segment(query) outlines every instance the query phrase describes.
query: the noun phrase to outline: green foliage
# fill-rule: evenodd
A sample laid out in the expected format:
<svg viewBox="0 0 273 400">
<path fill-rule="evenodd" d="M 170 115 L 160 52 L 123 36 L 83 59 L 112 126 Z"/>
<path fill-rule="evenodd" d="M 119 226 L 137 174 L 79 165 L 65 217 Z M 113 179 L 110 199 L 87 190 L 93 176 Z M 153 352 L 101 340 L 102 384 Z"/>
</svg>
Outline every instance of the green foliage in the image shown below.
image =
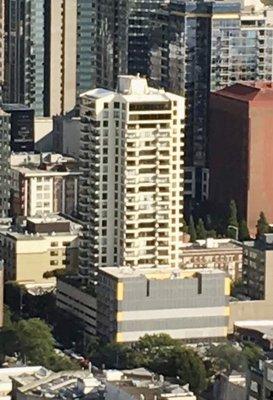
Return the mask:
<svg viewBox="0 0 273 400">
<path fill-rule="evenodd" d="M 265 215 L 264 212 L 261 212 L 259 218 L 257 222 L 256 229 L 257 227 L 257 232 L 256 236 L 257 238 L 262 236 L 263 234 L 268 233 L 269 233 L 270 227 L 267 220 Z"/>
<path fill-rule="evenodd" d="M 208 231 L 207 232 L 207 237 L 210 238 L 217 238 L 217 232 L 213 229 Z"/>
<path fill-rule="evenodd" d="M 244 356 L 245 356 L 248 364 L 248 367 L 257 367 L 259 364 L 259 360 L 261 360 L 264 356 L 263 350 L 261 348 L 250 342 L 244 342 L 243 344 L 244 346 L 242 351 Z"/>
<path fill-rule="evenodd" d="M 237 207 L 236 204 L 234 200 L 231 200 L 229 206 L 228 224 L 229 225 L 233 226 L 238 227 L 239 223 L 238 225 L 237 211 Z"/>
<path fill-rule="evenodd" d="M 27 319 L 22 319 L 17 322 L 12 321 L 11 315 L 8 311 L 5 319 L 5 323 L 4 327 L 0 333 L 0 358 L 3 363 L 5 356 L 11 356 L 18 353 L 21 360 L 33 365 L 41 365 L 52 370 L 57 371 L 67 369 L 79 369 L 79 365 L 71 360 L 66 356 L 56 355 L 54 345 L 55 342 L 51 332 L 51 328 L 43 321 L 37 318 Z"/>
<path fill-rule="evenodd" d="M 49 271 L 47 271 L 43 274 L 43 278 L 48 279 L 53 277 L 58 278 L 66 275 L 67 271 L 65 268 L 58 268 L 60 269 L 56 269 Z"/>
<path fill-rule="evenodd" d="M 196 242 L 197 238 L 197 237 L 194 221 L 192 216 L 191 214 L 189 221 L 189 225 L 188 234 L 189 232 L 191 242 Z"/>
<path fill-rule="evenodd" d="M 239 240 L 241 241 L 248 240 L 250 237 L 248 228 L 247 224 L 245 220 L 242 220 L 239 225 Z"/>
<path fill-rule="evenodd" d="M 188 233 L 188 229 L 189 229 L 186 222 L 184 218 L 182 218 L 183 229 L 182 227 L 183 231 L 183 233 Z"/>
<path fill-rule="evenodd" d="M 35 319 L 24 320 L 20 320 L 16 325 L 16 331 L 19 344 L 19 352 L 22 359 L 26 359 L 32 364 L 37 365 L 41 364 L 45 366 L 47 363 L 50 356 L 54 355 L 54 339 L 51 333 L 51 330 L 47 324 L 40 319 L 34 318 Z"/>
<path fill-rule="evenodd" d="M 171 377 L 178 377 L 182 385 L 189 383 L 191 389 L 196 392 L 203 390 L 206 386 L 206 370 L 203 362 L 194 350 L 184 347 L 176 340 L 165 334 L 156 334 L 154 335 L 145 335 L 132 347 L 122 344 L 115 343 L 98 346 L 96 353 L 92 356 L 92 361 L 97 365 L 104 365 L 109 368 L 122 368 L 145 367 L 156 373 L 165 375 Z"/>
<path fill-rule="evenodd" d="M 211 357 L 214 370 L 214 374 L 222 371 L 229 372 L 235 370 L 244 372 L 248 370 L 251 366 L 257 366 L 259 361 L 263 356 L 264 354 L 261 348 L 258 347 L 252 343 L 248 342 L 244 342 L 241 348 L 235 348 L 232 344 L 228 343 L 223 344 L 216 346 L 211 347 L 208 352 L 208 356 Z"/>
<path fill-rule="evenodd" d="M 220 344 L 221 345 L 211 347 L 208 352 L 208 356 L 212 358 L 212 362 L 216 373 L 224 371 L 229 372 L 233 370 L 242 371 L 247 371 L 247 361 L 242 351 L 229 344 L 230 343 Z"/>
<path fill-rule="evenodd" d="M 237 232 L 236 228 L 238 228 L 237 210 L 237 208 L 236 204 L 234 200 L 231 200 L 229 206 L 229 212 L 228 217 L 226 234 L 228 238 L 235 239 L 237 238 Z"/>
<path fill-rule="evenodd" d="M 196 226 L 196 231 L 197 239 L 206 239 L 207 235 L 207 232 L 205 228 L 203 220 L 200 217 Z"/>
</svg>

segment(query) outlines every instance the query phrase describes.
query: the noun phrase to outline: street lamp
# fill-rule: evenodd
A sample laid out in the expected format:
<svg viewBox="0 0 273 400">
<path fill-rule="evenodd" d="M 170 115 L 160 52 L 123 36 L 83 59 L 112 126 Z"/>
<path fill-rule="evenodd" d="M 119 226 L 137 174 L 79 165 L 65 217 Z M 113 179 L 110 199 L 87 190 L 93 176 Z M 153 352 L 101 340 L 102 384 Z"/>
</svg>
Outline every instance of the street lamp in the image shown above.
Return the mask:
<svg viewBox="0 0 273 400">
<path fill-rule="evenodd" d="M 228 225 L 228 229 L 232 229 L 235 230 L 235 240 L 239 241 L 238 240 L 239 234 L 239 228 L 233 225 Z"/>
</svg>

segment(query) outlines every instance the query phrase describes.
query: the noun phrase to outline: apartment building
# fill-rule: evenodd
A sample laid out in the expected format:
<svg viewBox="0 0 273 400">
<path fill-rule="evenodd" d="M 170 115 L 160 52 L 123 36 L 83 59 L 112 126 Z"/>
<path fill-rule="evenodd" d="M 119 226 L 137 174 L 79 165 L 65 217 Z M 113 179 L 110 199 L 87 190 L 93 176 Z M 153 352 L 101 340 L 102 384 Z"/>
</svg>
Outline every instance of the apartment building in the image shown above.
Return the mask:
<svg viewBox="0 0 273 400">
<path fill-rule="evenodd" d="M 22 103 L 34 109 L 36 116 L 50 116 L 67 112 L 74 108 L 76 101 L 76 59 L 77 25 L 77 0 L 10 0 L 6 2 L 5 15 L 5 39 L 6 43 L 5 50 L 5 101 L 12 103 Z"/>
<path fill-rule="evenodd" d="M 247 400 L 269 400 L 273 398 L 273 360 L 263 360 L 261 359 L 257 367 L 252 367 L 249 375 L 248 376 L 248 387 Z"/>
<path fill-rule="evenodd" d="M 180 263 L 182 269 L 194 269 L 192 268 L 200 269 L 204 268 L 219 269 L 226 272 L 233 281 L 239 281 L 242 277 L 242 269 L 243 247 L 241 243 L 230 239 L 214 239 L 210 238 L 205 240 L 199 240 L 195 243 L 183 243 L 182 247 L 181 264 Z"/>
<path fill-rule="evenodd" d="M 5 267 L 5 280 L 11 280 L 23 285 L 45 286 L 49 285 L 54 286 L 56 283 L 56 277 L 50 276 L 50 272 L 57 269 L 67 269 L 73 271 L 77 271 L 78 243 L 78 237 L 81 226 L 57 215 L 52 216 L 45 218 L 27 218 L 25 230 L 18 228 L 15 230 L 1 231 L 0 234 L 1 247 L 0 251 Z"/>
<path fill-rule="evenodd" d="M 10 146 L 10 116 L 2 110 L 0 110 L 0 155 L 1 153 L 0 162 L 0 217 L 3 218 L 8 217 L 10 206 L 10 155 L 11 151 Z"/>
<path fill-rule="evenodd" d="M 85 224 L 80 244 L 80 271 L 83 276 L 96 273 L 96 268 L 112 265 L 120 266 L 147 267 L 159 266 L 174 267 L 179 264 L 181 251 L 180 247 L 182 231 L 183 189 L 183 158 L 184 100 L 181 96 L 148 87 L 146 79 L 135 76 L 119 76 L 117 92 L 102 89 L 95 89 L 81 95 L 81 121 L 80 166 L 79 213 Z"/>
<path fill-rule="evenodd" d="M 48 214 L 61 212 L 70 215 L 76 215 L 78 202 L 78 181 L 80 174 L 73 158 L 65 157 L 59 154 L 31 155 L 32 154 L 20 154 L 12 155 L 11 180 L 11 214 L 14 216 L 40 216 Z"/>
</svg>

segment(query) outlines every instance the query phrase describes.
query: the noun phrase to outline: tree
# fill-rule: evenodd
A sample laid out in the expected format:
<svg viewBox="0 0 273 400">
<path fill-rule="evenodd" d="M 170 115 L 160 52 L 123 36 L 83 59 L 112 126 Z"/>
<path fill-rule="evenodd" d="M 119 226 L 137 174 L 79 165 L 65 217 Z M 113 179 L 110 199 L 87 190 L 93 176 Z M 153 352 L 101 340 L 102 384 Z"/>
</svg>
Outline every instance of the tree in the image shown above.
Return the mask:
<svg viewBox="0 0 273 400">
<path fill-rule="evenodd" d="M 229 206 L 228 222 L 227 231 L 226 233 L 229 238 L 236 239 L 237 235 L 236 227 L 237 228 L 238 228 L 237 209 L 237 208 L 236 204 L 234 200 L 231 200 Z"/>
<path fill-rule="evenodd" d="M 249 369 L 251 367 L 257 367 L 259 363 L 259 359 L 260 360 L 263 358 L 264 354 L 263 350 L 261 348 L 250 342 L 244 342 L 243 345 L 244 346 L 242 352 L 243 354 L 246 358 L 248 365 Z"/>
<path fill-rule="evenodd" d="M 217 346 L 213 346 L 208 350 L 208 355 L 212 360 L 213 366 L 216 373 L 223 372 L 231 372 L 232 370 L 243 371 L 247 371 L 247 360 L 241 349 L 236 349 L 233 345 L 228 343 L 224 343 Z"/>
<path fill-rule="evenodd" d="M 183 347 L 177 343 L 176 345 L 170 348 L 161 349 L 157 352 L 154 360 L 151 366 L 151 368 L 154 372 L 168 376 L 175 377 L 179 377 L 180 382 L 182 385 L 189 384 L 191 390 L 198 393 L 206 388 L 206 370 L 203 362 L 195 351 L 189 348 Z"/>
<path fill-rule="evenodd" d="M 270 227 L 266 218 L 264 212 L 261 212 L 258 220 L 257 223 L 256 228 L 257 226 L 257 232 L 256 237 L 258 238 L 262 236 L 264 234 L 269 232 L 270 228 Z"/>
<path fill-rule="evenodd" d="M 51 329 L 46 323 L 41 320 L 37 318 L 26 320 L 20 320 L 15 326 L 17 337 L 19 345 L 19 353 L 22 359 L 25 359 L 35 365 L 40 365 L 47 366 L 50 358 L 55 355 L 54 346 L 54 339 L 51 333 Z"/>
<path fill-rule="evenodd" d="M 189 229 L 184 218 L 182 218 L 183 229 L 182 227 L 183 231 L 183 233 L 188 233 L 188 229 Z"/>
<path fill-rule="evenodd" d="M 241 241 L 248 240 L 250 237 L 248 228 L 247 224 L 245 220 L 242 220 L 239 225 L 239 240 Z"/>
<path fill-rule="evenodd" d="M 200 217 L 199 219 L 196 227 L 196 231 L 197 239 L 206 239 L 207 235 L 207 232 L 205 228 L 203 220 Z"/>
<path fill-rule="evenodd" d="M 191 214 L 189 221 L 189 225 L 188 234 L 189 232 L 191 242 L 196 242 L 197 237 L 194 221 L 192 216 Z"/>
</svg>

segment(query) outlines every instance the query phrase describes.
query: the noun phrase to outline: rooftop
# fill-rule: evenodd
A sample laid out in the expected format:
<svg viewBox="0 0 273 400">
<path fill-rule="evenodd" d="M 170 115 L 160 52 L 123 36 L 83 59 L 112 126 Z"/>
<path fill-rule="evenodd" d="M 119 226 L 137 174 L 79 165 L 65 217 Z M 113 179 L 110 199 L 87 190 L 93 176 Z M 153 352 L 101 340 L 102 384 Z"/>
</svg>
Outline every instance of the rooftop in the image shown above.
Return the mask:
<svg viewBox="0 0 273 400">
<path fill-rule="evenodd" d="M 156 89 L 148 86 L 146 78 L 143 78 L 138 75 L 137 76 L 129 75 L 120 75 L 118 78 L 118 84 L 117 91 L 112 91 L 101 88 L 97 88 L 86 92 L 81 95 L 81 97 L 88 97 L 97 99 L 117 94 L 118 93 L 122 95 L 124 99 L 133 102 L 164 102 L 181 97 L 169 92 L 167 92 L 163 89 Z"/>
<path fill-rule="evenodd" d="M 237 83 L 233 85 L 217 91 L 212 95 L 225 97 L 234 99 L 239 101 L 246 102 L 252 102 L 256 101 L 263 102 L 273 102 L 273 82 L 258 81 L 254 82 Z"/>
<path fill-rule="evenodd" d="M 121 267 L 105 267 L 100 269 L 101 272 L 112 276 L 113 277 L 118 279 L 129 278 L 145 277 L 149 279 L 184 279 L 193 276 L 197 273 L 201 275 L 218 274 L 225 275 L 224 272 L 217 269 L 211 269 L 205 268 L 201 270 L 192 269 L 184 270 L 177 268 L 168 268 L 164 267 L 150 268 L 143 268 Z"/>
<path fill-rule="evenodd" d="M 262 334 L 264 339 L 267 339 L 272 340 L 273 338 L 273 320 L 248 320 L 244 321 L 237 321 L 234 323 L 235 327 L 246 329 L 253 330 Z"/>
<path fill-rule="evenodd" d="M 20 111 L 27 111 L 25 110 L 33 111 L 33 109 L 29 107 L 24 104 L 16 103 L 5 103 L 1 105 L 5 112 Z"/>
<path fill-rule="evenodd" d="M 210 251 L 215 250 L 241 250 L 242 248 L 242 243 L 234 240 L 232 239 L 217 239 L 209 238 L 205 240 L 198 240 L 194 243 L 190 242 L 191 243 L 183 243 L 181 249 L 182 247 L 182 251 L 193 250 L 206 250 Z"/>
</svg>

